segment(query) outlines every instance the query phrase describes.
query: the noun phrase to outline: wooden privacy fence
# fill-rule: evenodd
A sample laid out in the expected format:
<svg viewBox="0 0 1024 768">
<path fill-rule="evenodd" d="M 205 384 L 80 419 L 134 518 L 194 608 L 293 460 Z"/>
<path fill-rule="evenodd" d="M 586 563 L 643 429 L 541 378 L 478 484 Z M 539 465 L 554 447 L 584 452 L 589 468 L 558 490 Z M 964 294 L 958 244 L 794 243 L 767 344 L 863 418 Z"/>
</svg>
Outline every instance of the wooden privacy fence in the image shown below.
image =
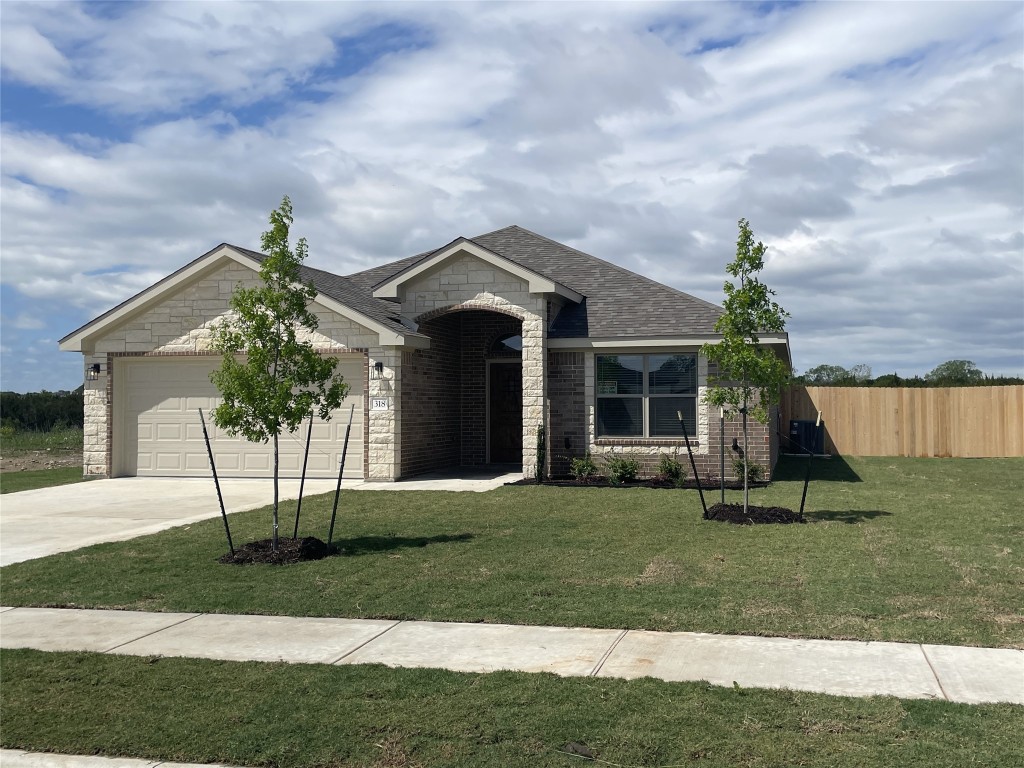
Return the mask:
<svg viewBox="0 0 1024 768">
<path fill-rule="evenodd" d="M 1024 385 L 983 387 L 929 388 L 796 387 L 783 392 L 780 405 L 782 434 L 788 435 L 790 419 L 814 419 L 820 409 L 825 427 L 825 451 L 848 455 L 928 457 L 1024 457 Z M 786 450 L 787 440 L 781 443 Z"/>
</svg>

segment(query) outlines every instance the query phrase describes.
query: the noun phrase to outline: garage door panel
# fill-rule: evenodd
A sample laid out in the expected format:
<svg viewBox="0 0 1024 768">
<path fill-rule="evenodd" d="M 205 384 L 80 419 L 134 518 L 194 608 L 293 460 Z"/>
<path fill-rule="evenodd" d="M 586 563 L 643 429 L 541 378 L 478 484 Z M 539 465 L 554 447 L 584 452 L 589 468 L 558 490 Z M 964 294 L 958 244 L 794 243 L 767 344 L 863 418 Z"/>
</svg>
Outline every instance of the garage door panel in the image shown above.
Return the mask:
<svg viewBox="0 0 1024 768">
<path fill-rule="evenodd" d="M 124 457 L 121 463 L 122 471 L 146 475 L 185 476 L 206 476 L 210 470 L 198 410 L 203 410 L 219 475 L 227 477 L 271 477 L 273 469 L 273 444 L 250 443 L 241 435 L 231 436 L 213 424 L 210 413 L 220 401 L 217 391 L 209 381 L 209 373 L 219 365 L 219 359 L 183 360 L 154 359 L 118 362 L 124 371 L 119 384 L 125 390 L 114 397 L 124 405 L 119 441 Z M 314 419 L 307 474 L 311 477 L 336 477 L 351 404 L 355 406 L 345 477 L 362 477 L 362 423 L 363 419 L 362 360 L 350 359 L 341 361 L 340 368 L 352 389 L 329 423 Z M 280 440 L 280 468 L 282 477 L 298 477 L 301 472 L 308 420 L 293 433 L 282 433 Z"/>
</svg>

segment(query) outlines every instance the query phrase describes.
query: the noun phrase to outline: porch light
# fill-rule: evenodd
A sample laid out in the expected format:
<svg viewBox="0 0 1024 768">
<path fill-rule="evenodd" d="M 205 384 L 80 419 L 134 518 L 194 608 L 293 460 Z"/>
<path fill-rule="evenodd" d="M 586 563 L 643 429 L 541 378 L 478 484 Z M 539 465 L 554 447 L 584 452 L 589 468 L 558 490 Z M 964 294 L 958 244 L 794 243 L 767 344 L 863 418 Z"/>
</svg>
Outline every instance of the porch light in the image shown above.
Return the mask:
<svg viewBox="0 0 1024 768">
<path fill-rule="evenodd" d="M 375 380 L 380 380 L 384 378 L 383 373 L 384 367 L 382 361 L 375 361 L 371 374 L 371 378 Z"/>
<path fill-rule="evenodd" d="M 92 363 L 86 370 L 86 379 L 89 381 L 97 381 L 102 370 L 100 363 Z"/>
</svg>

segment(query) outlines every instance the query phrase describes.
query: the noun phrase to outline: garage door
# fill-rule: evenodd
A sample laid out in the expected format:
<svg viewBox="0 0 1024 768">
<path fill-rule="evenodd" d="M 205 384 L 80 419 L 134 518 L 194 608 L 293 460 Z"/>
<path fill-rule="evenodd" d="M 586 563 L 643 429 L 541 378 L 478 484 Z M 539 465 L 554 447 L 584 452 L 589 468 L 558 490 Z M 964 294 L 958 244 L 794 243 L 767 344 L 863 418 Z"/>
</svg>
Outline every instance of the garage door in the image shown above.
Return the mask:
<svg viewBox="0 0 1024 768">
<path fill-rule="evenodd" d="M 214 426 L 208 413 L 221 402 L 217 391 L 209 379 L 210 372 L 219 366 L 219 357 L 192 358 L 177 357 L 161 359 L 121 359 L 116 364 L 120 425 L 115 424 L 115 439 L 121 447 L 118 474 L 148 476 L 209 476 L 209 462 L 198 412 L 201 407 L 206 419 L 218 472 L 223 477 L 270 478 L 273 472 L 273 444 L 248 443 L 242 436 L 232 437 Z M 337 477 L 350 407 L 355 405 L 344 475 L 355 479 L 363 476 L 363 359 L 341 358 L 337 371 L 343 375 L 350 388 L 348 396 L 329 421 L 314 420 L 306 477 Z M 307 421 L 294 433 L 280 435 L 280 477 L 300 477 L 307 430 Z"/>
</svg>

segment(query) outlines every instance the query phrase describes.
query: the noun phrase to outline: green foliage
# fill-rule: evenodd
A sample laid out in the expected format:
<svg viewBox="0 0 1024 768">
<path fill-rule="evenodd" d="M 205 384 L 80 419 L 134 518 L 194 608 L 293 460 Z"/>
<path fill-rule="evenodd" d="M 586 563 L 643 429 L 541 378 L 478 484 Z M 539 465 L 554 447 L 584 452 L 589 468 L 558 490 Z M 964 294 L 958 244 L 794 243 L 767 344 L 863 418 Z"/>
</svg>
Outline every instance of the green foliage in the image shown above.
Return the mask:
<svg viewBox="0 0 1024 768">
<path fill-rule="evenodd" d="M 662 454 L 659 463 L 657 471 L 658 476 L 663 480 L 670 481 L 680 487 L 686 479 L 687 474 L 685 468 L 674 455 Z"/>
<path fill-rule="evenodd" d="M 733 460 L 733 470 L 736 477 L 742 478 L 744 474 L 744 465 L 746 464 L 746 478 L 748 482 L 758 482 L 762 480 L 764 475 L 764 469 L 761 465 L 754 463 L 747 463 L 741 457 Z"/>
<path fill-rule="evenodd" d="M 724 285 L 725 299 L 723 303 L 724 313 L 714 328 L 723 338 L 719 342 L 702 346 L 701 353 L 718 365 L 718 372 L 708 389 L 705 402 L 734 411 L 744 409 L 762 423 L 766 423 L 768 406 L 779 402 L 780 388 L 788 381 L 791 372 L 787 364 L 769 348 L 759 345 L 759 335 L 766 333 L 784 333 L 787 314 L 771 297 L 776 295 L 756 277 L 763 266 L 763 259 L 766 249 L 762 242 L 754 243 L 753 234 L 746 219 L 740 219 L 735 261 L 727 265 L 726 270 L 740 285 L 727 281 Z"/>
<path fill-rule="evenodd" d="M 317 294 L 313 285 L 301 283 L 300 268 L 307 254 L 306 238 L 301 238 L 293 252 L 288 241 L 293 209 L 286 195 L 280 207 L 270 215 L 271 229 L 262 234 L 261 245 L 268 255 L 259 272 L 263 285 L 255 288 L 236 288 L 231 300 L 234 317 L 214 328 L 213 347 L 223 355 L 221 368 L 210 375 L 224 400 L 213 412 L 214 423 L 232 435 L 242 434 L 250 442 L 266 442 L 286 430 L 293 433 L 315 408 L 324 420 L 339 406 L 349 387 L 334 375 L 338 359 L 319 355 L 310 342 L 298 341 L 298 329 L 303 327 L 312 331 L 318 327 L 318 317 L 307 308 Z"/>
<path fill-rule="evenodd" d="M 637 460 L 631 457 L 622 455 L 618 456 L 613 455 L 608 458 L 606 465 L 607 476 L 609 481 L 612 485 L 620 485 L 637 479 L 639 472 L 639 464 Z"/>
<path fill-rule="evenodd" d="M 535 476 L 538 483 L 543 482 L 545 475 L 544 469 L 546 458 L 546 434 L 545 427 L 542 425 L 537 428 L 537 460 L 535 470 Z"/>
<path fill-rule="evenodd" d="M 982 381 L 983 374 L 972 361 L 962 360 L 950 360 L 941 364 L 925 375 L 925 380 L 942 386 L 952 386 L 977 383 Z"/>
<path fill-rule="evenodd" d="M 314 287 L 301 281 L 301 266 L 307 254 L 307 241 L 301 237 L 293 251 L 289 243 L 289 230 L 293 220 L 290 200 L 286 195 L 279 208 L 270 214 L 270 229 L 262 234 L 261 245 L 267 256 L 262 263 L 259 274 L 264 285 L 253 288 L 236 287 L 230 303 L 235 315 L 214 329 L 213 348 L 223 354 L 221 368 L 209 377 L 221 394 L 222 402 L 212 413 L 214 423 L 231 435 L 241 434 L 250 442 L 274 441 L 274 473 L 273 542 L 276 551 L 278 535 L 278 437 L 283 429 L 293 433 L 314 410 L 325 421 L 346 395 L 348 387 L 335 372 L 337 358 L 319 355 L 311 343 L 298 338 L 298 329 L 316 330 L 319 318 L 307 308 L 317 294 Z"/>
<path fill-rule="evenodd" d="M 582 457 L 572 458 L 570 466 L 570 471 L 573 477 L 578 481 L 586 481 L 597 475 L 597 467 L 589 451 Z"/>
<path fill-rule="evenodd" d="M 0 417 L 4 426 L 16 431 L 30 430 L 46 432 L 58 427 L 67 426 L 82 428 L 84 424 L 84 404 L 83 393 L 81 389 L 72 392 L 66 391 L 51 392 L 46 391 L 22 394 L 14 392 L 0 392 Z"/>
</svg>

